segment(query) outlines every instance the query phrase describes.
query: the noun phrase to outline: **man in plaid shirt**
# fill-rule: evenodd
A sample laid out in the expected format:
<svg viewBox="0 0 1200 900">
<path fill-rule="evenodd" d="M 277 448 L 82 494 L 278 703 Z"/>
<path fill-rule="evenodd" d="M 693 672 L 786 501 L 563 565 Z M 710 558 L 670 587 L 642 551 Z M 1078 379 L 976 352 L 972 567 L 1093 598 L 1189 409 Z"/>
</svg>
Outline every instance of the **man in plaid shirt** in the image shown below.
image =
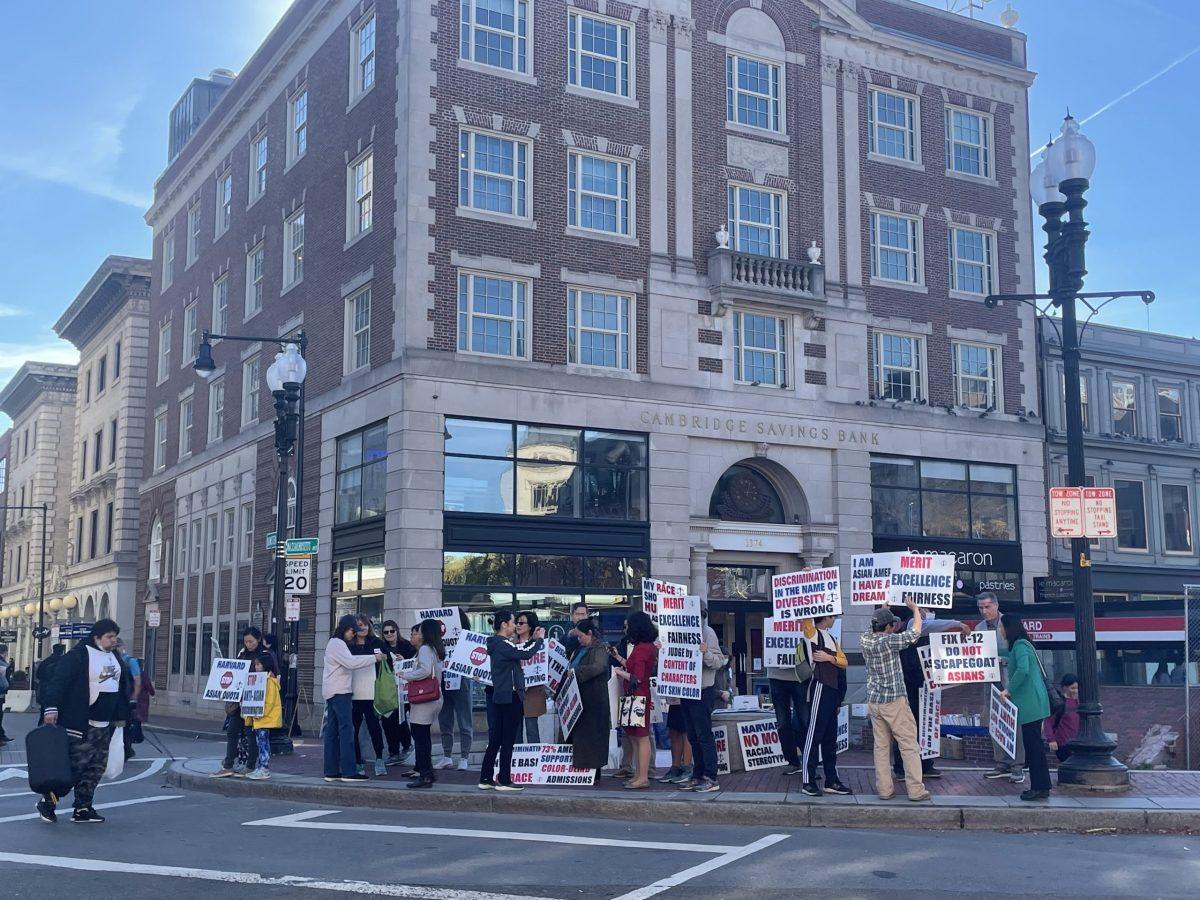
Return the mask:
<svg viewBox="0 0 1200 900">
<path fill-rule="evenodd" d="M 900 656 L 901 651 L 915 644 L 921 635 L 922 621 L 920 612 L 912 598 L 906 598 L 905 604 L 913 614 L 911 629 L 904 632 L 902 623 L 887 606 L 876 609 L 871 618 L 871 632 L 863 635 L 860 641 L 867 672 L 867 691 L 868 709 L 874 737 L 874 758 L 879 796 L 885 801 L 894 797 L 894 784 L 890 761 L 893 736 L 899 746 L 904 766 L 906 787 L 910 801 L 928 800 L 930 795 L 923 785 L 921 764 L 917 741 L 917 726 L 908 702 Z"/>
</svg>

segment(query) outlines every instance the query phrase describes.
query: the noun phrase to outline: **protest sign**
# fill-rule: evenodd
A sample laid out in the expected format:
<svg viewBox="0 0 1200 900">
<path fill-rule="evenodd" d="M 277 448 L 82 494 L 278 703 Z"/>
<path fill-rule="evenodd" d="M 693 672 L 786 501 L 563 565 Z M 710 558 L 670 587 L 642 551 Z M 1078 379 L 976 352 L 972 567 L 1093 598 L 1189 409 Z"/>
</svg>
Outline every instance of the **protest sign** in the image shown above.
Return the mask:
<svg viewBox="0 0 1200 900">
<path fill-rule="evenodd" d="M 702 681 L 702 629 L 699 597 L 691 596 L 659 595 L 658 624 L 662 646 L 658 655 L 657 677 L 659 696 L 696 700 L 701 699 Z"/>
<path fill-rule="evenodd" d="M 717 761 L 717 775 L 725 775 L 730 773 L 730 765 L 728 741 L 728 725 L 714 725 L 712 729 L 715 741 Z"/>
<path fill-rule="evenodd" d="M 526 785 L 588 786 L 594 784 L 595 770 L 574 768 L 572 746 L 568 744 L 518 744 L 513 749 L 511 780 L 513 784 Z"/>
<path fill-rule="evenodd" d="M 737 723 L 744 764 L 746 771 L 782 766 L 787 763 L 783 753 L 777 723 L 773 718 L 753 721 Z"/>
<path fill-rule="evenodd" d="M 557 700 L 557 706 L 562 725 L 564 739 L 568 737 L 582 714 L 582 702 L 573 670 L 569 670 L 563 680 Z"/>
<path fill-rule="evenodd" d="M 525 687 L 543 686 L 548 684 L 548 653 L 544 642 L 542 648 L 533 656 L 521 663 L 525 683 Z"/>
<path fill-rule="evenodd" d="M 849 707 L 844 705 L 839 708 L 837 723 L 837 739 L 836 752 L 839 754 L 849 751 Z"/>
<path fill-rule="evenodd" d="M 934 680 L 939 686 L 983 682 L 998 682 L 1000 678 L 996 633 L 992 631 L 962 633 L 955 632 L 937 632 L 930 635 L 931 660 Z"/>
<path fill-rule="evenodd" d="M 851 555 L 851 605 L 867 605 L 876 606 L 888 604 L 893 569 L 898 565 L 899 552 L 882 552 L 862 555 Z"/>
<path fill-rule="evenodd" d="M 918 606 L 932 608 L 951 608 L 953 601 L 955 556 L 951 554 L 901 552 L 892 571 L 889 602 L 894 605 L 902 605 L 906 599 L 912 599 Z"/>
<path fill-rule="evenodd" d="M 842 614 L 842 604 L 840 588 L 840 575 L 837 566 L 776 575 L 772 577 L 773 615 L 778 620 L 808 619 L 823 616 Z"/>
<path fill-rule="evenodd" d="M 934 679 L 932 661 L 932 652 L 930 646 L 918 646 L 917 651 L 922 667 L 924 678 L 924 688 L 928 690 L 938 689 L 940 686 Z"/>
<path fill-rule="evenodd" d="M 772 617 L 764 620 L 764 666 L 768 668 L 793 668 L 796 663 L 796 649 L 803 636 L 803 624 L 801 620 L 782 620 Z"/>
<path fill-rule="evenodd" d="M 408 659 L 404 659 L 393 654 L 393 666 L 394 670 L 399 704 L 403 707 L 403 704 L 407 702 L 407 690 L 408 682 L 400 677 L 401 672 L 407 673 L 415 670 L 418 666 L 418 659 L 415 657 Z"/>
<path fill-rule="evenodd" d="M 224 702 L 239 702 L 249 672 L 250 660 L 223 659 L 212 659 L 212 667 L 202 697 L 203 699 Z"/>
<path fill-rule="evenodd" d="M 265 708 L 267 688 L 267 679 L 271 676 L 266 672 L 248 672 L 241 696 L 241 711 L 243 716 L 252 718 L 264 716 Z"/>
<path fill-rule="evenodd" d="M 447 650 L 450 650 L 457 641 L 462 632 L 460 615 L 457 607 L 445 607 L 434 609 L 421 609 L 413 611 L 413 620 L 411 624 L 416 625 L 427 619 L 432 619 L 438 621 L 442 630 L 442 638 Z"/>
<path fill-rule="evenodd" d="M 932 759 L 940 756 L 941 724 L 941 688 L 922 688 L 919 693 L 919 712 L 918 745 L 921 759 Z"/>
<path fill-rule="evenodd" d="M 564 645 L 555 639 L 549 639 L 546 644 L 547 666 L 547 683 L 552 693 L 557 694 L 563 678 L 569 667 L 569 661 L 566 656 Z"/>
<path fill-rule="evenodd" d="M 642 578 L 642 608 L 657 625 L 661 598 L 665 596 L 678 597 L 684 597 L 688 593 L 685 585 L 676 584 L 649 578 Z"/>
<path fill-rule="evenodd" d="M 1010 700 L 1003 697 L 999 688 L 993 685 L 991 692 L 989 715 L 989 733 L 1010 759 L 1016 759 L 1018 710 L 1014 703 Z"/>
<path fill-rule="evenodd" d="M 445 670 L 452 674 L 478 681 L 487 686 L 491 685 L 491 670 L 487 647 L 487 636 L 472 631 L 463 631 L 445 665 Z"/>
</svg>

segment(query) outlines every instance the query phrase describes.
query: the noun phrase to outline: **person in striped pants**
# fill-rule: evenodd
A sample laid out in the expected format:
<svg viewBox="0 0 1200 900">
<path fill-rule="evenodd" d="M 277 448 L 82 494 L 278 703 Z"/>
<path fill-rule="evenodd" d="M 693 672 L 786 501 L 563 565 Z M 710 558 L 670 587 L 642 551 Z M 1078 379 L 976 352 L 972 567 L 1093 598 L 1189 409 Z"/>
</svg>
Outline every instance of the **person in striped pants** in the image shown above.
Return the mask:
<svg viewBox="0 0 1200 900">
<path fill-rule="evenodd" d="M 808 796 L 818 797 L 826 793 L 848 795 L 853 792 L 841 782 L 836 765 L 838 712 L 847 692 L 847 658 L 830 630 L 835 622 L 834 615 L 804 621 L 804 635 L 813 665 L 813 676 L 810 680 L 807 699 L 809 709 L 808 726 L 803 739 L 802 766 L 805 780 L 802 790 Z M 818 755 L 824 771 L 824 789 L 817 781 Z"/>
</svg>

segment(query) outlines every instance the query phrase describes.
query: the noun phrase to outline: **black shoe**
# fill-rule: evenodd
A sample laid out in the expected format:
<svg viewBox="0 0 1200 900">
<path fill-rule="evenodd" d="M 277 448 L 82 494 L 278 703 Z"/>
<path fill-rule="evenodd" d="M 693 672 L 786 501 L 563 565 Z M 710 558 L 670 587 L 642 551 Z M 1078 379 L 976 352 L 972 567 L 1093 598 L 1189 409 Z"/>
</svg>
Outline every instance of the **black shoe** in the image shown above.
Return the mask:
<svg viewBox="0 0 1200 900">
<path fill-rule="evenodd" d="M 824 795 L 821 789 L 817 784 L 810 782 L 806 782 L 802 788 L 802 793 L 811 797 L 820 797 Z"/>
<path fill-rule="evenodd" d="M 895 779 L 904 780 L 905 778 L 905 772 L 901 769 L 893 769 L 893 775 Z"/>
<path fill-rule="evenodd" d="M 854 793 L 846 786 L 839 782 L 834 782 L 825 786 L 824 791 L 828 794 L 832 794 L 850 796 Z"/>
<path fill-rule="evenodd" d="M 794 776 L 799 775 L 803 776 L 805 772 L 802 766 L 791 766 L 784 771 L 784 776 Z"/>
<path fill-rule="evenodd" d="M 432 788 L 433 784 L 433 780 L 428 778 L 420 778 L 408 782 L 406 786 L 409 789 L 417 789 Z"/>
<path fill-rule="evenodd" d="M 42 799 L 35 805 L 40 818 L 45 822 L 52 824 L 57 823 L 56 807 L 54 803 L 46 799 Z"/>
<path fill-rule="evenodd" d="M 943 777 L 943 773 L 932 765 L 925 769 L 923 769 L 923 779 L 937 779 Z"/>
<path fill-rule="evenodd" d="M 89 806 L 88 807 L 75 809 L 71 819 L 75 823 L 103 823 L 106 819 L 93 809 L 93 807 Z"/>
<path fill-rule="evenodd" d="M 1025 791 L 1020 794 L 1021 801 L 1032 801 L 1045 800 L 1049 799 L 1050 793 L 1048 790 L 1035 790 L 1031 789 Z"/>
</svg>

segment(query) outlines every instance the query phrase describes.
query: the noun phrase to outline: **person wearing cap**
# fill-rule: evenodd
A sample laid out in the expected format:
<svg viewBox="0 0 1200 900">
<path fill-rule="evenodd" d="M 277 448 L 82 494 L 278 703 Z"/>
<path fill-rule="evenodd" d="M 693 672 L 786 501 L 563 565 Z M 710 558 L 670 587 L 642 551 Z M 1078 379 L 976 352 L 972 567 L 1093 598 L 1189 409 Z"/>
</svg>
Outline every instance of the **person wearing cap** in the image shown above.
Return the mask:
<svg viewBox="0 0 1200 900">
<path fill-rule="evenodd" d="M 922 628 L 921 614 L 912 598 L 905 598 L 905 605 L 912 613 L 911 627 L 905 632 L 901 620 L 887 607 L 876 609 L 871 618 L 871 631 L 862 636 L 860 644 L 867 672 L 867 696 L 869 717 L 873 730 L 876 785 L 881 800 L 894 798 L 894 781 L 890 763 L 890 753 L 892 738 L 899 745 L 904 766 L 906 787 L 909 800 L 916 802 L 929 799 L 930 795 L 923 785 L 921 764 L 917 740 L 917 726 L 908 702 L 900 655 L 903 650 L 916 644 L 920 637 Z"/>
</svg>

